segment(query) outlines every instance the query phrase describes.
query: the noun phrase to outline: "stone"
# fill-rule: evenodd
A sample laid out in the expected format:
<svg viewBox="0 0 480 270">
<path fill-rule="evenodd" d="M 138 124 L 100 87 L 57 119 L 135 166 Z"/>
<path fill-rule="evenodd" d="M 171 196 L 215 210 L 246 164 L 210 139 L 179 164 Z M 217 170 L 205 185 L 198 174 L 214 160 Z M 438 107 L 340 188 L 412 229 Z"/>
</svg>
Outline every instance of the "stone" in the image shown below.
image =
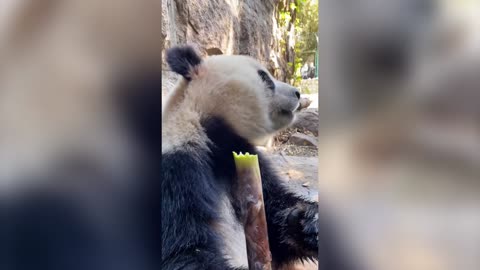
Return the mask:
<svg viewBox="0 0 480 270">
<path fill-rule="evenodd" d="M 304 134 L 298 132 L 293 134 L 292 134 L 288 142 L 291 144 L 293 144 L 299 146 L 313 146 L 317 147 L 318 145 L 317 138 L 315 137 Z"/>
<path fill-rule="evenodd" d="M 299 180 L 303 178 L 304 177 L 304 173 L 298 170 L 294 169 L 289 169 L 286 173 L 289 177 L 290 179 Z"/>
<path fill-rule="evenodd" d="M 171 71 L 162 71 L 162 97 L 165 97 L 168 93 L 170 90 L 174 88 L 180 76 L 175 73 Z"/>
<path fill-rule="evenodd" d="M 307 109 L 297 113 L 295 122 L 291 125 L 291 128 L 297 128 L 302 130 L 306 130 L 312 133 L 316 136 L 318 136 L 319 128 L 319 118 L 318 109 Z"/>
<path fill-rule="evenodd" d="M 285 180 L 287 187 L 303 197 L 308 198 L 314 201 L 318 200 L 318 190 L 319 186 L 318 175 L 318 157 L 309 157 L 287 156 L 278 154 L 274 154 L 270 158 L 277 168 L 279 173 Z M 306 187 L 301 184 L 308 182 L 309 186 Z"/>
<path fill-rule="evenodd" d="M 275 7 L 279 4 L 279 0 L 246 0 L 242 1 L 232 0 L 162 0 L 162 20 L 163 56 L 165 50 L 176 45 L 187 44 L 195 44 L 200 54 L 204 56 L 223 54 L 237 54 L 250 55 L 258 60 L 281 80 L 285 81 L 285 74 L 288 68 L 285 60 L 281 56 L 277 23 L 275 19 L 278 11 Z M 170 70 L 162 57 L 162 76 L 167 77 Z M 162 92 L 168 92 L 172 87 L 172 83 L 168 83 L 162 88 Z"/>
</svg>

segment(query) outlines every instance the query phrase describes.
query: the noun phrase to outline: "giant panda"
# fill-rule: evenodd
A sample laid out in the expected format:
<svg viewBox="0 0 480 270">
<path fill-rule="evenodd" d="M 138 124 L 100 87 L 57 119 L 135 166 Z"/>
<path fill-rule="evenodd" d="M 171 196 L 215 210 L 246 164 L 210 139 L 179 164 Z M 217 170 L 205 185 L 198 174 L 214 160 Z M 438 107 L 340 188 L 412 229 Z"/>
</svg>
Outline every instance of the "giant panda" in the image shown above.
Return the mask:
<svg viewBox="0 0 480 270">
<path fill-rule="evenodd" d="M 202 59 L 192 47 L 187 45 L 170 48 L 166 53 L 166 60 L 173 71 L 181 75 L 179 82 L 169 94 L 162 110 L 162 201 L 161 205 L 162 235 L 162 269 L 248 269 L 244 230 L 238 219 L 239 206 L 233 195 L 232 187 L 237 179 L 232 151 L 245 153 L 258 154 L 262 179 L 269 238 L 274 270 L 299 260 L 320 258 L 321 269 L 345 269 L 344 260 L 336 248 L 334 235 L 319 211 L 317 202 L 308 201 L 285 187 L 275 169 L 274 165 L 263 152 L 256 151 L 255 143 L 265 137 L 288 126 L 294 119 L 299 103 L 300 93 L 296 88 L 275 80 L 261 64 L 248 56 L 234 55 L 217 55 Z"/>
</svg>

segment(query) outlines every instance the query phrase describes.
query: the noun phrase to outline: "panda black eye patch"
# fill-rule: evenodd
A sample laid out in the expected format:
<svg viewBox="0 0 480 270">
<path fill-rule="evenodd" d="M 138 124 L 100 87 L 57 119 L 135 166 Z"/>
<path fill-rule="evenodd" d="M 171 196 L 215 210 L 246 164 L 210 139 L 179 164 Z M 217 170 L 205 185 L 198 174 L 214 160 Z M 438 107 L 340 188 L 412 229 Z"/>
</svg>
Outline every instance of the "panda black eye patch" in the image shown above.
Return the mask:
<svg viewBox="0 0 480 270">
<path fill-rule="evenodd" d="M 272 91 L 275 90 L 275 85 L 273 81 L 266 72 L 262 70 L 258 70 L 258 73 L 262 80 L 266 83 L 268 88 L 272 90 Z"/>
</svg>

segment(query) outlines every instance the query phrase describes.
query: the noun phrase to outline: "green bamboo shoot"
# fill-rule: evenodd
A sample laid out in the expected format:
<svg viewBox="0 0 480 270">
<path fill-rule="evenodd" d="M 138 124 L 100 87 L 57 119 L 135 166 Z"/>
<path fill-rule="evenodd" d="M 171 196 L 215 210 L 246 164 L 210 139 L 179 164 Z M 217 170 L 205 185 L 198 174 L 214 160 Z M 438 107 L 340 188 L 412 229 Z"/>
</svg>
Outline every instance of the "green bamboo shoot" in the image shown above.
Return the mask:
<svg viewBox="0 0 480 270">
<path fill-rule="evenodd" d="M 237 172 L 237 176 L 238 181 L 235 186 L 235 196 L 241 207 L 241 222 L 243 223 L 245 232 L 249 270 L 271 270 L 271 262 L 272 260 L 269 246 L 268 237 L 267 224 L 264 205 L 261 177 L 258 159 L 258 155 L 242 154 L 233 153 Z"/>
</svg>

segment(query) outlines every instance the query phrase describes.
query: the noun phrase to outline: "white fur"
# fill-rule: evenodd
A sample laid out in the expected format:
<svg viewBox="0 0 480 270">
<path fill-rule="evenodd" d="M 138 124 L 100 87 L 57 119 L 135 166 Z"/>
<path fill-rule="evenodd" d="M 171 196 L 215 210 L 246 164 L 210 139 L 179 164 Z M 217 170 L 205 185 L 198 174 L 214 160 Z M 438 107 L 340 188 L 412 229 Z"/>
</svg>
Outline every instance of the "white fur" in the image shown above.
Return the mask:
<svg viewBox="0 0 480 270">
<path fill-rule="evenodd" d="M 221 221 L 217 224 L 216 224 L 218 232 L 221 234 L 223 241 L 223 249 L 224 255 L 231 267 L 236 268 L 248 268 L 248 262 L 246 248 L 246 240 L 243 228 L 235 217 L 234 210 L 232 206 L 228 197 L 224 195 L 220 208 L 221 214 Z"/>
</svg>

